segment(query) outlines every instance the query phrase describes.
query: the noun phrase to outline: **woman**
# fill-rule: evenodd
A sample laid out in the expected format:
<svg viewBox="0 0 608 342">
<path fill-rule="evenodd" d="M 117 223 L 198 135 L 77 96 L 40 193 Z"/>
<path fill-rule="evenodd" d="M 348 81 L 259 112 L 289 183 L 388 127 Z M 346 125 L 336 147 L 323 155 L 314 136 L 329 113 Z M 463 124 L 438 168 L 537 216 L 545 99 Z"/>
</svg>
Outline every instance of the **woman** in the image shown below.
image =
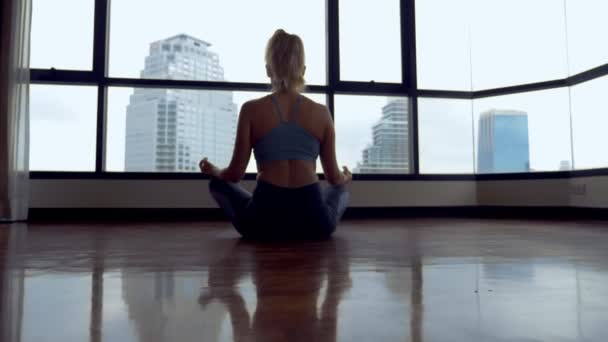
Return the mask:
<svg viewBox="0 0 608 342">
<path fill-rule="evenodd" d="M 220 207 L 227 213 L 238 232 L 245 238 L 278 239 L 293 238 L 327 238 L 332 234 L 347 205 L 348 195 L 343 186 L 352 180 L 352 174 L 345 166 L 341 172 L 337 164 L 335 152 L 335 133 L 331 116 L 326 107 L 311 100 L 300 94 L 304 86 L 305 64 L 303 43 L 298 36 L 277 30 L 267 44 L 265 57 L 267 74 L 271 81 L 273 91 L 271 95 L 247 102 L 241 107 L 233 156 L 228 168 L 220 170 L 205 158 L 199 163 L 200 171 L 211 176 L 210 192 Z M 236 183 L 243 177 L 253 148 L 258 170 L 257 185 L 252 196 Z M 316 173 L 316 159 L 319 155 L 329 187 L 322 189 Z"/>
</svg>

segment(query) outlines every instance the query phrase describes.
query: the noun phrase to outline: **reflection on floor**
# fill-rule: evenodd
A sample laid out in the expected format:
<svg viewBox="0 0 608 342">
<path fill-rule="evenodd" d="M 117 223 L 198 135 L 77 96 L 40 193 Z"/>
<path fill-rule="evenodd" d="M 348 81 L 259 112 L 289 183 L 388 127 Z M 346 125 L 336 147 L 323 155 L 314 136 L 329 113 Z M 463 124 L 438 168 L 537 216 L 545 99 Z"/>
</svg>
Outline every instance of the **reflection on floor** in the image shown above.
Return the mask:
<svg viewBox="0 0 608 342">
<path fill-rule="evenodd" d="M 276 243 L 260 244 L 240 241 L 227 223 L 83 224 L 0 225 L 0 338 L 9 341 L 400 341 L 608 341 L 608 229 L 604 223 L 583 223 L 431 219 L 427 220 L 360 220 L 344 222 L 334 240 L 298 244 Z"/>
</svg>

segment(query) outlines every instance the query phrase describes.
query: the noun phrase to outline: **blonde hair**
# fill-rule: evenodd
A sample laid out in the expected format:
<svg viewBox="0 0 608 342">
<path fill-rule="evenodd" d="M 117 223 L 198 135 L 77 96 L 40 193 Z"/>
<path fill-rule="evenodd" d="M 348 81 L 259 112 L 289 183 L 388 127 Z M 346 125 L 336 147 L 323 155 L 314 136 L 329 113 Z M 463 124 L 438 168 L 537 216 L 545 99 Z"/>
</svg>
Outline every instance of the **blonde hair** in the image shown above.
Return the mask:
<svg viewBox="0 0 608 342">
<path fill-rule="evenodd" d="M 299 91 L 303 90 L 305 82 L 304 78 L 305 66 L 305 56 L 303 43 L 300 37 L 294 34 L 290 34 L 279 28 L 269 40 L 266 47 L 265 56 L 266 66 L 268 70 L 272 85 L 273 91 L 279 91 L 294 90 Z"/>
</svg>

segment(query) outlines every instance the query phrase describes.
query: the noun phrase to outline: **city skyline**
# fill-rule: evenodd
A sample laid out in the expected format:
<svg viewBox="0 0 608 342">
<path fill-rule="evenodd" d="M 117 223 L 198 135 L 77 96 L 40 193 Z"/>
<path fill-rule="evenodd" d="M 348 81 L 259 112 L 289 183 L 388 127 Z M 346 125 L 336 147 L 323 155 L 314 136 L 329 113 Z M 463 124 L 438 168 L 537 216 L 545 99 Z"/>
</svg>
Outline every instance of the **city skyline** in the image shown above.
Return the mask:
<svg viewBox="0 0 608 342">
<path fill-rule="evenodd" d="M 236 130 L 236 105 L 232 102 L 232 92 L 213 92 L 186 90 L 135 89 L 127 107 L 127 117 L 125 153 L 125 170 L 129 171 L 192 172 L 198 171 L 196 165 L 200 156 L 206 156 L 218 165 L 227 165 L 231 156 Z M 360 159 L 350 167 L 354 173 L 408 173 L 410 160 L 409 145 L 409 100 L 405 98 L 389 98 L 381 108 L 381 116 L 371 127 L 372 141 L 359 151 Z M 165 78 L 222 81 L 224 71 L 220 64 L 218 55 L 209 49 L 210 43 L 186 34 L 180 34 L 150 43 L 150 53 L 145 60 L 145 66 L 141 73 L 141 78 Z M 513 115 L 525 117 L 525 141 L 518 157 L 517 153 L 510 157 L 526 159 L 519 167 L 509 166 L 508 146 L 499 150 L 488 150 L 489 146 L 498 147 L 497 141 L 481 139 L 487 137 L 495 138 L 497 131 L 477 135 L 477 173 L 498 172 L 530 172 L 527 113 L 513 110 L 499 110 L 491 109 L 480 114 L 478 132 L 483 132 L 482 123 L 489 118 L 496 122 L 496 117 Z M 197 137 L 191 126 L 201 127 L 199 120 L 214 109 L 212 105 L 219 98 L 231 101 L 227 113 L 217 113 L 207 125 L 207 135 L 201 134 Z M 192 97 L 200 99 L 201 94 L 212 99 L 207 102 L 194 101 L 199 105 L 189 108 L 192 113 L 184 121 L 184 101 L 192 103 Z M 148 139 L 135 139 L 129 136 L 142 136 L 142 120 L 132 119 L 131 126 L 129 118 L 144 117 L 147 124 Z M 147 149 L 148 164 L 137 162 L 137 156 Z M 502 136 L 498 138 L 504 144 L 513 142 L 513 137 Z M 225 133 L 218 136 L 214 127 L 223 125 Z M 157 125 L 148 117 L 151 112 L 158 115 Z M 182 119 L 181 124 L 174 124 L 176 115 Z M 254 171 L 253 159 L 248 168 L 248 172 Z M 159 127 L 172 129 L 172 131 L 154 130 Z M 560 169 L 564 169 L 565 161 L 560 161 Z M 164 144 L 154 144 L 154 138 Z M 151 162 L 155 158 L 163 162 Z M 183 42 L 189 42 L 191 46 L 186 46 Z M 154 107 L 147 102 L 154 101 Z M 163 158 L 159 159 L 159 152 Z"/>
<path fill-rule="evenodd" d="M 546 81 L 546 74 L 540 75 L 535 70 L 550 72 L 553 78 L 587 70 L 607 62 L 608 45 L 596 44 L 608 22 L 601 20 L 608 3 L 566 0 L 566 14 L 549 1 L 504 3 L 495 8 L 488 5 L 455 4 L 445 0 L 420 1 L 416 7 L 416 27 L 418 67 L 418 87 L 424 89 L 446 89 L 491 83 L 504 85 L 512 81 L 523 82 L 522 76 L 530 75 L 529 81 Z M 238 82 L 266 82 L 263 60 L 263 48 L 268 38 L 278 26 L 303 37 L 307 55 L 307 80 L 309 84 L 324 85 L 326 81 L 326 25 L 310 25 L 310 18 L 325 12 L 324 2 L 289 3 L 277 1 L 265 4 L 287 14 L 280 17 L 269 11 L 257 11 L 255 18 L 250 15 L 257 5 L 246 1 L 239 2 L 240 11 L 232 11 L 234 2 L 185 1 L 153 3 L 141 1 L 116 2 L 111 5 L 108 60 L 109 76 L 137 78 L 151 41 L 180 32 L 187 32 L 213 42 L 227 71 L 226 80 Z M 530 160 L 532 170 L 559 171 L 561 160 L 570 160 L 571 169 L 603 168 L 608 161 L 607 157 L 595 152 L 597 146 L 605 143 L 607 138 L 603 131 L 608 119 L 604 94 L 608 76 L 574 86 L 471 100 L 458 100 L 438 98 L 431 104 L 419 108 L 418 123 L 432 122 L 432 132 L 427 135 L 419 125 L 419 136 L 430 138 L 419 142 L 421 173 L 475 173 L 477 116 L 491 107 L 520 109 L 529 112 Z M 31 101 L 31 170 L 95 171 L 97 87 L 78 84 L 62 85 L 32 84 Z M 93 1 L 36 1 L 32 15 L 32 67 L 91 71 L 93 42 Z M 124 111 L 134 90 L 124 87 L 108 87 L 103 170 L 115 172 L 124 172 Z M 340 165 L 355 165 L 361 154 L 349 152 L 353 146 L 359 147 L 373 123 L 361 128 L 363 120 L 358 115 L 378 115 L 380 106 L 363 112 L 353 99 L 336 110 L 337 132 Z M 367 60 L 379 74 L 386 75 L 398 72 L 390 65 L 377 62 L 378 51 L 365 47 L 356 58 Z M 351 32 L 350 37 L 357 37 L 369 25 L 360 25 L 358 20 L 340 21 L 340 32 Z M 234 91 L 233 99 L 237 106 L 261 93 Z M 341 9 L 340 16 L 356 16 L 370 19 L 369 26 L 379 26 L 375 16 L 369 18 L 359 9 L 345 12 Z M 546 22 L 556 29 L 538 29 L 538 13 L 544 13 L 548 9 Z M 355 69 L 357 64 L 346 54 L 340 57 L 340 65 Z M 383 13 L 393 5 L 383 2 L 374 4 L 374 10 Z M 241 22 L 248 30 L 227 30 L 231 22 Z M 568 72 L 552 73 L 562 69 L 563 53 L 568 53 Z M 487 25 L 497 14 L 506 25 Z M 551 47 L 540 54 L 521 52 L 532 48 L 536 52 L 547 44 Z M 67 8 L 78 14 L 58 20 Z M 523 20 L 515 26 L 507 24 L 514 15 Z M 508 40 L 496 39 L 490 44 L 495 31 Z M 565 44 L 563 35 L 568 37 L 568 50 L 557 48 Z M 384 31 L 400 31 L 398 23 Z M 394 50 L 399 51 L 399 44 L 386 44 Z M 361 40 L 351 40 L 347 43 L 359 46 Z M 551 53 L 551 64 L 544 57 Z M 419 96 L 418 103 L 429 100 Z M 141 25 L 133 25 L 133 16 Z M 61 156 L 53 152 L 66 151 Z"/>
<path fill-rule="evenodd" d="M 135 88 L 129 98 L 129 103 L 126 107 L 124 170 L 134 172 L 196 172 L 199 157 L 206 156 L 218 166 L 227 166 L 231 157 L 236 131 L 236 104 L 232 102 L 233 93 L 229 91 L 216 91 L 143 88 Z M 156 79 L 160 78 L 194 80 L 222 81 L 224 72 L 218 54 L 210 50 L 212 43 L 187 34 L 183 33 L 152 42 L 140 77 Z M 399 98 L 386 98 L 386 104 L 381 107 L 381 118 L 372 127 L 373 143 L 358 152 L 363 158 L 355 165 L 348 166 L 355 172 L 370 173 L 409 173 L 409 129 L 408 124 L 409 100 Z M 246 171 L 256 172 L 253 157 Z"/>
<path fill-rule="evenodd" d="M 199 158 L 204 155 L 219 165 L 226 165 L 231 157 L 236 129 L 237 108 L 229 91 L 214 92 L 195 90 L 171 89 L 137 88 L 133 92 L 126 110 L 125 149 L 125 170 L 145 172 L 197 172 Z M 224 71 L 220 64 L 219 55 L 208 48 L 212 45 L 203 40 L 184 34 L 180 34 L 151 43 L 149 55 L 145 58 L 145 66 L 141 74 L 141 78 L 166 78 L 190 80 L 221 81 L 224 79 Z"/>
</svg>

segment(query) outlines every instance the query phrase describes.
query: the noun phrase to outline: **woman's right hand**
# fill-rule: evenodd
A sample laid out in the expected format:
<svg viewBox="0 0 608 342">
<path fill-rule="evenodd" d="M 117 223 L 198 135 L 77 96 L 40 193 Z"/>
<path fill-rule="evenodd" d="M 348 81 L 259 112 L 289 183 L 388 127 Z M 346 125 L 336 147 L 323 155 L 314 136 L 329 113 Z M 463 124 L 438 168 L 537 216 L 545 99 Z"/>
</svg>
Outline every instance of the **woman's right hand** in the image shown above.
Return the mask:
<svg viewBox="0 0 608 342">
<path fill-rule="evenodd" d="M 220 170 L 214 165 L 205 157 L 199 163 L 199 167 L 201 172 L 210 176 L 215 177 L 219 177 L 220 175 Z"/>
<path fill-rule="evenodd" d="M 345 166 L 343 166 L 343 172 L 342 170 L 343 178 L 343 183 L 341 184 L 346 184 L 352 181 L 352 174 L 349 169 Z"/>
</svg>

